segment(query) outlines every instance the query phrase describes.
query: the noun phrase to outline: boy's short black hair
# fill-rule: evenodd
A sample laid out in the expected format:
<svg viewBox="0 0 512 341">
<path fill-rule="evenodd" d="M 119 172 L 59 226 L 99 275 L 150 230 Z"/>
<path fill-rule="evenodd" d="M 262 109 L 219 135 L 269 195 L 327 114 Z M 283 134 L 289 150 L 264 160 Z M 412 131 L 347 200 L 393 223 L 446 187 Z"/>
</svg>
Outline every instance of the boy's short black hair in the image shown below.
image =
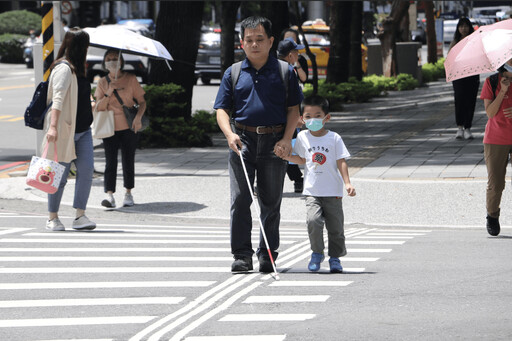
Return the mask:
<svg viewBox="0 0 512 341">
<path fill-rule="evenodd" d="M 317 95 L 312 95 L 304 98 L 301 105 L 301 113 L 303 113 L 303 110 L 305 106 L 317 106 L 321 107 L 325 115 L 329 114 L 329 103 L 327 99 L 321 96 Z"/>
<path fill-rule="evenodd" d="M 247 28 L 252 29 L 256 29 L 260 24 L 263 27 L 266 33 L 268 38 L 272 37 L 272 25 L 270 20 L 264 17 L 254 16 L 252 16 L 245 19 L 241 22 L 241 40 L 243 40 L 245 35 L 245 29 Z"/>
</svg>

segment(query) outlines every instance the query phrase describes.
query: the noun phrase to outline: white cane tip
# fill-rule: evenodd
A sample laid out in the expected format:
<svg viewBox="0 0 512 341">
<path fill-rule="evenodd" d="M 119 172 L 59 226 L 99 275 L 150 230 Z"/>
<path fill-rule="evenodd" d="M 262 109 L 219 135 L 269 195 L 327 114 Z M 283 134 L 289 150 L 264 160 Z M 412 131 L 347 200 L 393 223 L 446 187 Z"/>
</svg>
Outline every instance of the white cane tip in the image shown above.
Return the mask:
<svg viewBox="0 0 512 341">
<path fill-rule="evenodd" d="M 275 280 L 278 281 L 280 280 L 279 274 L 278 276 L 276 273 L 275 278 Z"/>
</svg>

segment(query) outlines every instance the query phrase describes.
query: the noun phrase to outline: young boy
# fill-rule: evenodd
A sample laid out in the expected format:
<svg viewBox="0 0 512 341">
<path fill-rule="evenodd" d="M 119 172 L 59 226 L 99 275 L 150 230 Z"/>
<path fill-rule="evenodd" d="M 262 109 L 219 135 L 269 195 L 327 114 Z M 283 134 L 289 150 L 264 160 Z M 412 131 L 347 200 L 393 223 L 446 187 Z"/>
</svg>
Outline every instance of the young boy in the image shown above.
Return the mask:
<svg viewBox="0 0 512 341">
<path fill-rule="evenodd" d="M 343 186 L 344 184 L 349 196 L 355 196 L 356 192 L 350 181 L 346 159 L 351 156 L 339 135 L 324 128 L 324 124 L 331 120 L 328 112 L 329 102 L 321 96 L 311 96 L 304 99 L 302 103 L 302 118 L 308 130 L 301 131 L 298 135 L 294 148 L 295 154 L 284 159 L 299 164 L 305 164 L 305 177 L 303 194 L 306 195 L 307 219 L 307 224 L 311 248 L 313 252 L 308 267 L 309 271 L 318 271 L 321 263 L 324 259 L 323 227 L 324 223 L 328 232 L 328 249 L 330 273 L 341 273 L 343 269 L 338 258 L 346 255 L 344 228 L 344 218 L 342 206 Z"/>
</svg>

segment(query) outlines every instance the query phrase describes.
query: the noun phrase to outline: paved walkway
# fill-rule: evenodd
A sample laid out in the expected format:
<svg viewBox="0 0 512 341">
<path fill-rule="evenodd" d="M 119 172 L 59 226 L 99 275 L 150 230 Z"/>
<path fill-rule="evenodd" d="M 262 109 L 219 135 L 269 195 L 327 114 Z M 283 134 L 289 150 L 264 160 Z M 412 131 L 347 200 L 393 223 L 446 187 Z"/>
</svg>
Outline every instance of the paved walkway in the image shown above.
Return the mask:
<svg viewBox="0 0 512 341">
<path fill-rule="evenodd" d="M 357 190 L 357 196 L 343 199 L 346 222 L 379 225 L 434 227 L 439 226 L 484 228 L 485 224 L 485 191 L 486 175 L 482 141 L 486 119 L 482 101 L 478 99 L 475 115 L 472 140 L 456 140 L 452 84 L 440 81 L 412 91 L 390 92 L 387 96 L 373 99 L 370 103 L 346 104 L 342 112 L 333 113 L 329 128 L 340 133 L 353 157 L 348 162 L 352 180 Z M 102 176 L 95 176 L 87 210 L 96 210 L 92 216 L 108 214 L 115 219 L 126 219 L 126 213 L 152 214 L 152 219 L 170 217 L 180 219 L 229 220 L 229 183 L 227 167 L 227 144 L 220 134 L 214 137 L 214 147 L 205 148 L 143 149 L 136 152 L 136 187 L 134 191 L 136 205 L 132 208 L 122 208 L 110 213 L 103 212 L 100 202 L 104 197 Z M 46 194 L 25 186 L 23 176 L 0 179 L 0 199 L 23 199 L 23 204 L 32 201 L 46 202 Z M 303 196 L 293 193 L 293 183 L 286 180 L 281 213 L 283 222 L 303 226 L 305 219 Z M 100 171 L 104 170 L 104 154 L 101 147 L 95 150 L 95 169 Z M 502 212 L 502 227 L 510 227 L 512 212 L 505 208 Z M 63 206 L 72 206 L 73 189 L 66 189 L 63 198 Z M 509 208 L 512 201 L 511 191 L 506 187 L 501 206 Z M 118 177 L 116 200 L 122 202 L 122 178 Z"/>
</svg>

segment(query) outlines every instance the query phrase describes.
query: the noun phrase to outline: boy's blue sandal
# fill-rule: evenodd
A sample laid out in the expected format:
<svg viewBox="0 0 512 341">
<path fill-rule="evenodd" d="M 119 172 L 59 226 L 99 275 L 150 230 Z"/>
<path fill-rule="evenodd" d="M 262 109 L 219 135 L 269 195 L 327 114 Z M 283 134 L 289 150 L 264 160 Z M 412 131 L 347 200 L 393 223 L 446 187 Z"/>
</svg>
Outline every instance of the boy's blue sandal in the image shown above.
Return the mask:
<svg viewBox="0 0 512 341">
<path fill-rule="evenodd" d="M 320 267 L 320 264 L 324 259 L 325 258 L 323 254 L 313 252 L 311 256 L 311 259 L 308 265 L 308 270 L 314 272 L 319 271 Z"/>
<path fill-rule="evenodd" d="M 341 266 L 339 258 L 331 257 L 329 260 L 330 272 L 333 273 L 342 273 L 343 271 L 343 267 Z"/>
</svg>

